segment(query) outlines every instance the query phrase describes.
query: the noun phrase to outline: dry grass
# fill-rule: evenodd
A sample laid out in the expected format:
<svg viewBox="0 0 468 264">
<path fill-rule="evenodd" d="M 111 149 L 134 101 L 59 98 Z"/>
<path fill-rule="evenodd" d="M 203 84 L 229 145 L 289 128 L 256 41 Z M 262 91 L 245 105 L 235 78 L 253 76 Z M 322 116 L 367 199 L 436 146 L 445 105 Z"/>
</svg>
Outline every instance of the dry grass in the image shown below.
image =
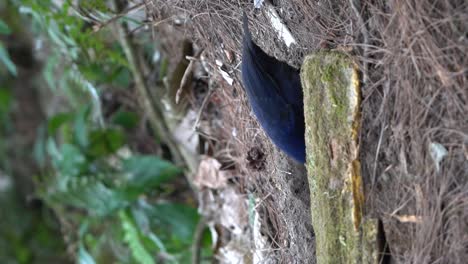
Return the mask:
<svg viewBox="0 0 468 264">
<path fill-rule="evenodd" d="M 372 82 L 365 90 L 363 145 L 367 146 L 363 151 L 363 159 L 369 161 L 373 154 L 375 162 L 367 162 L 365 171 L 369 177 L 368 191 L 373 212 L 384 220 L 387 236 L 395 259 L 404 263 L 464 263 L 468 253 L 468 227 L 466 219 L 468 212 L 468 164 L 465 152 L 468 136 L 468 121 L 467 56 L 468 8 L 466 1 L 411 1 L 367 2 L 370 15 L 371 40 L 370 59 L 372 59 L 370 74 Z M 430 154 L 430 143 L 441 143 L 449 152 L 444 159 L 438 172 Z M 391 214 L 412 214 L 421 217 L 422 222 L 417 224 L 400 224 Z"/>
<path fill-rule="evenodd" d="M 363 88 L 363 125 L 361 137 L 363 174 L 366 185 L 368 216 L 382 219 L 393 259 L 399 263 L 465 263 L 468 256 L 468 91 L 467 75 L 468 67 L 468 2 L 461 0 L 419 1 L 415 0 L 363 0 L 359 10 L 366 24 L 362 24 L 350 6 L 350 1 L 274 1 L 280 14 L 298 42 L 290 51 L 277 39 L 261 11 L 252 11 L 251 1 L 218 1 L 146 0 L 148 13 L 156 20 L 174 24 L 174 19 L 186 19 L 186 24 L 178 27 L 189 37 L 193 37 L 206 51 L 206 60 L 211 66 L 213 75 L 221 84 L 211 98 L 221 107 L 222 120 L 214 126 L 223 134 L 217 147 L 217 155 L 234 160 L 240 175 L 257 176 L 240 178 L 241 186 L 257 193 L 260 199 L 267 197 L 264 201 L 272 249 L 282 249 L 289 238 L 287 223 L 272 194 L 277 189 L 269 175 L 275 170 L 275 151 L 252 117 L 239 80 L 240 45 L 242 36 L 241 25 L 241 9 L 249 14 L 254 40 L 270 54 L 295 66 L 299 66 L 305 54 L 323 48 L 350 48 L 363 69 L 367 63 L 369 79 Z M 260 147 L 266 154 L 266 171 L 258 173 L 249 168 L 245 156 L 254 147 Z M 429 150 L 430 143 L 440 143 L 449 151 L 437 170 Z M 235 80 L 234 86 L 224 85 L 214 66 L 215 58 L 224 61 L 227 70 Z M 291 252 L 278 250 L 274 253 L 279 262 L 291 262 Z M 397 217 L 404 215 L 415 216 L 421 221 L 402 223 Z M 226 51 L 236 55 L 232 62 L 226 55 Z M 304 256 L 296 256 L 296 262 Z"/>
</svg>

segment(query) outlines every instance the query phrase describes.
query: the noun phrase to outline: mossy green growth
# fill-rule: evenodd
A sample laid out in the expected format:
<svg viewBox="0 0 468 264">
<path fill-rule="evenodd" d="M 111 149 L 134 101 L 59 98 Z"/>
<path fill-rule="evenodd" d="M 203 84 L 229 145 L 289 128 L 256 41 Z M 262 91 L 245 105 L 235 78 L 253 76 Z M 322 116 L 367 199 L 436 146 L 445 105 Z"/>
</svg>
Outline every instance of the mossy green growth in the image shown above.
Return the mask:
<svg viewBox="0 0 468 264">
<path fill-rule="evenodd" d="M 349 57 L 338 52 L 320 52 L 306 57 L 301 69 L 301 78 L 304 91 L 304 104 L 306 128 L 307 163 L 311 201 L 312 220 L 316 237 L 317 263 L 377 263 L 376 242 L 374 234 L 376 229 L 375 221 L 369 220 L 362 220 L 362 210 L 364 200 L 358 155 L 359 148 L 357 138 L 360 120 L 359 101 L 359 84 L 356 66 Z"/>
</svg>

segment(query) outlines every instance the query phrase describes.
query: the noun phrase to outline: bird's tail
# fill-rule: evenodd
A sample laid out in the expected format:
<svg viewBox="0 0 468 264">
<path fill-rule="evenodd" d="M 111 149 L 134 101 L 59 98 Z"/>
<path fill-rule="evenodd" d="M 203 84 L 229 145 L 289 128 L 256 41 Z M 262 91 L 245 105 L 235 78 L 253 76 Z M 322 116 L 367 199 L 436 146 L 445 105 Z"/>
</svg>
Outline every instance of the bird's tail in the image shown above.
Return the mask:
<svg viewBox="0 0 468 264">
<path fill-rule="evenodd" d="M 252 39 L 248 24 L 248 18 L 245 11 L 243 11 L 243 22 L 244 40 L 244 46 L 246 43 L 248 47 L 251 48 L 252 48 Z"/>
</svg>

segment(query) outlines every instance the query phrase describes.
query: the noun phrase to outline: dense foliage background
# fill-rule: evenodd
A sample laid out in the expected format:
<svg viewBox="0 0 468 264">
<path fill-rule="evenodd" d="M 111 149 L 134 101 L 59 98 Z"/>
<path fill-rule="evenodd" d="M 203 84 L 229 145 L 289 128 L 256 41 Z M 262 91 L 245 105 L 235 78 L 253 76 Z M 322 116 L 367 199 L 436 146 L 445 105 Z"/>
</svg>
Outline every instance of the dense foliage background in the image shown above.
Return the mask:
<svg viewBox="0 0 468 264">
<path fill-rule="evenodd" d="M 148 125 L 145 112 L 133 104 L 125 104 L 121 98 L 136 100 L 133 92 L 134 82 L 131 65 L 118 40 L 116 27 L 135 29 L 144 26 L 144 22 L 123 15 L 115 19 L 118 7 L 111 7 L 108 1 L 79 1 L 7 0 L 0 4 L 0 131 L 0 263 L 188 263 L 191 257 L 192 238 L 199 219 L 192 193 L 185 180 L 183 168 L 172 163 L 172 156 L 163 143 L 163 137 Z M 160 83 L 166 74 L 167 61 L 158 49 L 158 40 L 149 40 L 146 34 L 129 34 L 129 40 L 157 77 L 151 80 Z M 201 245 L 203 256 L 210 256 L 210 239 L 207 233 Z M 143 150 L 140 145 L 153 146 Z M 139 133 L 147 137 L 134 137 Z"/>
</svg>

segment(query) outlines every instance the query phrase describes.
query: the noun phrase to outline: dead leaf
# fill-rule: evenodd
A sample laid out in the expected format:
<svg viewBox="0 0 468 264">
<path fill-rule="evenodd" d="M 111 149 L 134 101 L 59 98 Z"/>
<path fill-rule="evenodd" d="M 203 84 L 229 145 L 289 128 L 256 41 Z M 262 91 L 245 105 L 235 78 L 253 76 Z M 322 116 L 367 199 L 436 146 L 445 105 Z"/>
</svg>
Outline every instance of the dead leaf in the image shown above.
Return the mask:
<svg viewBox="0 0 468 264">
<path fill-rule="evenodd" d="M 204 156 L 201 161 L 199 165 L 197 173 L 194 179 L 194 184 L 199 188 L 206 187 L 212 189 L 218 189 L 226 187 L 227 181 L 232 175 L 232 171 L 224 171 L 220 170 L 221 166 L 221 163 L 215 159 L 210 157 Z"/>
<path fill-rule="evenodd" d="M 443 159 L 448 153 L 447 149 L 441 144 L 436 142 L 431 142 L 429 147 L 430 149 L 430 154 L 435 164 L 436 170 L 437 171 L 441 170 L 440 169 L 440 164 Z"/>
<path fill-rule="evenodd" d="M 402 223 L 420 223 L 422 222 L 422 218 L 421 216 L 411 215 L 393 215 L 396 219 Z"/>
</svg>

